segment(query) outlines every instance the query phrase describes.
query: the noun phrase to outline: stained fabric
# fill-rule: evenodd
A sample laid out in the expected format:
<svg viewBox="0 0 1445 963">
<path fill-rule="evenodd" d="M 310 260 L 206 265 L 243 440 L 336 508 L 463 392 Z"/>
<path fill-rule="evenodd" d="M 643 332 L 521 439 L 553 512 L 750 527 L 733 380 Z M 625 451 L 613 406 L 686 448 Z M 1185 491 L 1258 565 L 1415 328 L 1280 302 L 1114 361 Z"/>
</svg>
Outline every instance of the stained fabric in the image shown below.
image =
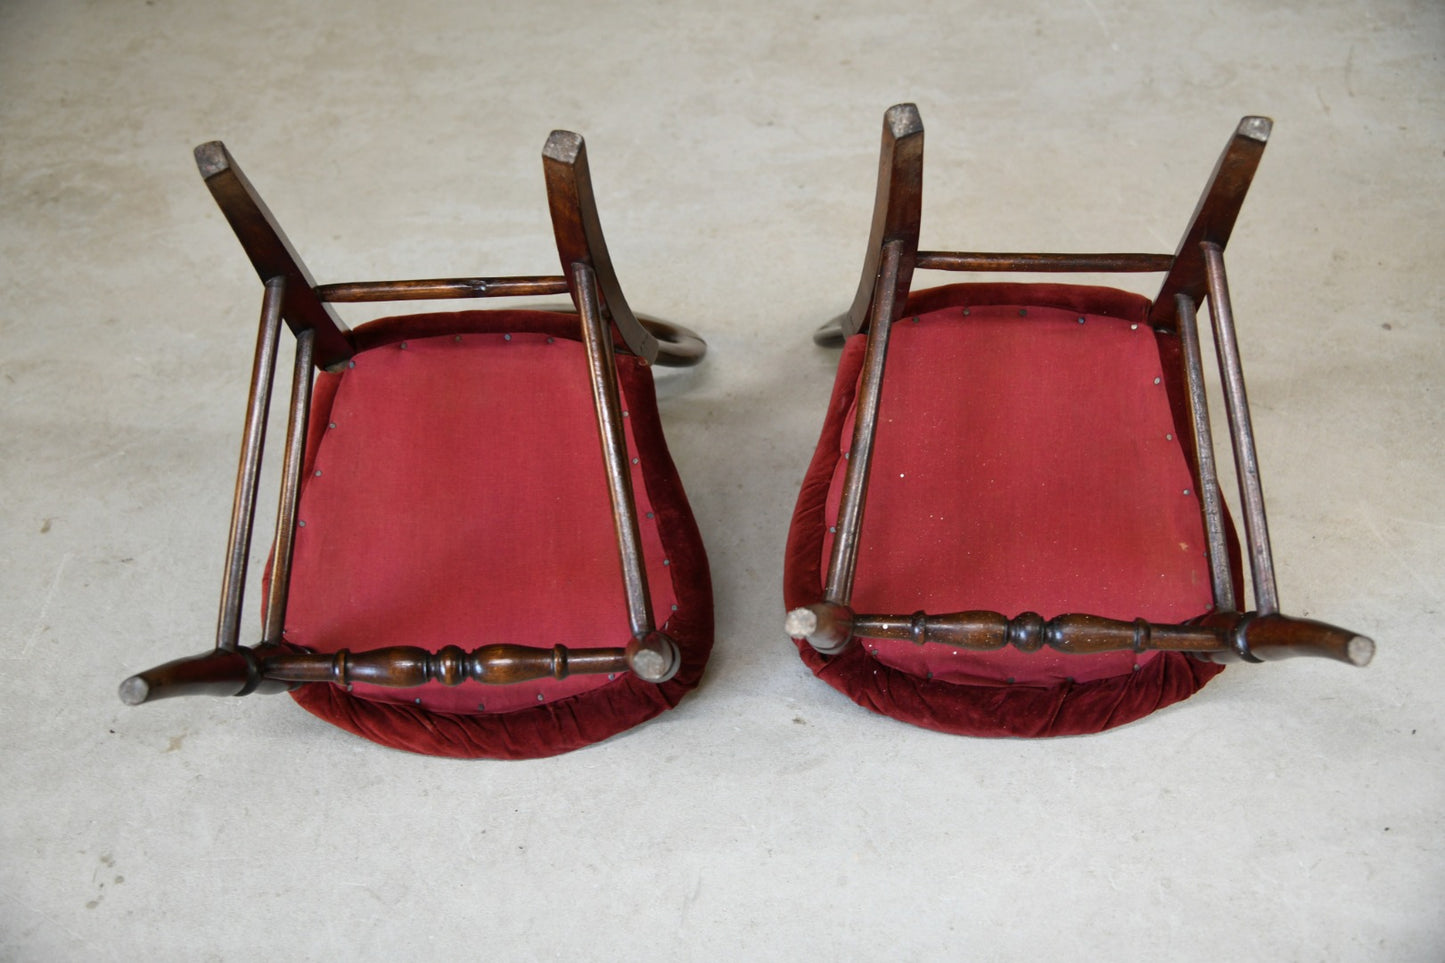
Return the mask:
<svg viewBox="0 0 1445 963">
<path fill-rule="evenodd" d="M 852 599 L 854 611 L 883 614 L 988 610 L 1012 616 L 1031 610 L 1046 617 L 1075 612 L 1126 620 L 1185 622 L 1210 610 L 1212 596 L 1176 338 L 1149 329 L 1147 299 L 1113 289 L 1065 285 L 981 284 L 930 289 L 913 295 L 891 334 Z M 1044 736 L 1093 732 L 1122 724 L 1191 695 L 1220 669 L 1181 654 L 1145 653 L 972 652 L 865 638 L 831 659 L 799 640 L 800 655 L 818 676 L 870 709 L 933 729 L 972 735 Z M 820 600 L 852 434 L 865 340 L 860 334 L 845 345 L 823 431 L 797 503 L 786 553 L 785 601 L 790 608 Z"/>
<path fill-rule="evenodd" d="M 318 376 L 310 420 L 284 638 L 287 644 L 320 652 L 411 644 L 434 651 L 449 644 L 469 649 L 492 643 L 589 648 L 625 646 L 631 635 L 590 383 L 577 315 L 530 311 L 477 311 L 383 319 L 355 331 L 359 351 L 346 367 Z M 712 645 L 712 599 L 706 555 L 660 426 L 650 368 L 632 355 L 617 354 L 628 453 L 654 621 L 680 645 L 684 663 L 675 678 L 659 687 L 624 674 L 576 676 L 499 686 L 431 683 L 412 689 L 311 684 L 292 693 L 298 703 L 321 718 L 384 745 L 432 755 L 520 758 L 552 755 L 604 739 L 674 706 L 699 680 Z"/>
</svg>

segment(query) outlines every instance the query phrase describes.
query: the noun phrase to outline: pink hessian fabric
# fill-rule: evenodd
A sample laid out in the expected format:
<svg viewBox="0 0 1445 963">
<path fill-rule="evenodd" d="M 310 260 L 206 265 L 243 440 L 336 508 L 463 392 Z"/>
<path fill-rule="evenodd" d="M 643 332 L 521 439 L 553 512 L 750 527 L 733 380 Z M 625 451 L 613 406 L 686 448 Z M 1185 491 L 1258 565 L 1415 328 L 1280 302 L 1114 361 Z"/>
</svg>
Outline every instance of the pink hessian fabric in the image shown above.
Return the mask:
<svg viewBox="0 0 1445 963">
<path fill-rule="evenodd" d="M 286 643 L 322 652 L 403 644 L 431 649 L 499 643 L 586 648 L 626 645 L 630 630 L 587 368 L 576 315 L 534 311 L 475 311 L 382 319 L 355 331 L 359 351 L 348 368 L 319 376 L 313 402 L 286 621 Z M 706 555 L 662 434 L 649 368 L 631 355 L 617 355 L 632 479 L 655 622 L 680 644 L 684 662 L 676 678 L 658 687 L 626 674 L 577 676 L 502 686 L 429 684 L 411 689 L 313 684 L 294 691 L 295 701 L 325 720 L 384 745 L 427 754 L 466 757 L 527 758 L 568 751 L 613 735 L 670 708 L 697 685 L 712 645 L 712 599 Z"/>
<path fill-rule="evenodd" d="M 892 332 L 852 601 L 855 611 L 896 614 L 991 610 L 1011 616 L 1032 610 L 1046 617 L 1078 611 L 1126 620 L 1185 621 L 1209 611 L 1212 599 L 1175 339 L 1154 333 L 1145 322 L 1148 300 L 1113 289 L 1063 285 L 955 285 L 916 293 Z M 886 640 L 863 640 L 830 659 L 798 640 L 800 655 L 819 676 L 867 708 L 930 728 L 970 735 L 1044 736 L 1093 732 L 1128 722 L 1192 694 L 1220 668 L 1176 653 L 1065 655 L 1052 650 L 972 652 Z M 798 501 L 789 538 L 785 594 L 789 608 L 821 598 L 851 436 L 865 338 L 860 334 L 846 344 L 823 432 Z"/>
</svg>

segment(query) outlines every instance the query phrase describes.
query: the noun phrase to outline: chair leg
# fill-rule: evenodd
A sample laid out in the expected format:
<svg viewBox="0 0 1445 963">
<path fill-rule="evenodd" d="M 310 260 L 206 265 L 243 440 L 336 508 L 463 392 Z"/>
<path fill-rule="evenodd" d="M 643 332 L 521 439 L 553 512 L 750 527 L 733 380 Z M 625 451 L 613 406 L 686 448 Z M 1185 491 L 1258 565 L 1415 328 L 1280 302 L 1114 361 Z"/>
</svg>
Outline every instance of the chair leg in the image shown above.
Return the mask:
<svg viewBox="0 0 1445 963">
<path fill-rule="evenodd" d="M 240 696 L 254 692 L 273 693 L 285 691 L 293 686 L 283 682 L 265 680 L 260 663 L 274 647 L 240 648 L 233 650 L 214 650 L 200 655 L 174 660 L 127 678 L 119 688 L 120 699 L 128 705 L 138 705 L 160 699 L 191 695 Z"/>
<path fill-rule="evenodd" d="M 1226 246 L 1270 135 L 1273 123 L 1268 117 L 1248 116 L 1242 119 L 1219 159 L 1176 251 L 1173 263 L 1155 299 L 1148 320 L 1152 327 L 1172 330 L 1175 322 L 1175 297 L 1181 293 L 1187 295 L 1196 305 L 1202 303 L 1207 287 L 1201 243 L 1212 242 L 1222 249 Z"/>
<path fill-rule="evenodd" d="M 1197 469 L 1196 481 L 1205 526 L 1212 591 L 1217 612 L 1237 611 L 1232 570 L 1224 529 L 1223 507 L 1213 449 L 1213 441 L 1198 331 L 1196 304 L 1183 293 L 1176 295 L 1177 320 Z"/>
<path fill-rule="evenodd" d="M 309 328 L 317 332 L 316 356 L 319 367 L 331 367 L 350 358 L 355 351 L 349 330 L 332 309 L 316 295 L 314 281 L 269 210 L 221 142 L 213 141 L 195 148 L 197 165 L 213 197 L 247 253 L 263 283 L 279 278 L 286 280 L 286 295 L 283 313 L 296 335 Z"/>
<path fill-rule="evenodd" d="M 893 106 L 885 114 L 873 219 L 864 267 L 852 307 L 840 320 L 844 338 L 864 329 L 870 321 L 884 245 L 893 240 L 901 241 L 900 262 L 889 296 L 896 310 L 901 310 L 910 288 L 918 246 L 921 216 L 924 133 L 921 118 L 915 105 L 907 103 Z M 885 321 L 892 322 L 897 317 L 885 317 Z"/>
<path fill-rule="evenodd" d="M 896 305 L 897 277 L 901 266 L 903 241 L 893 240 L 884 245 L 882 256 L 882 269 L 878 277 L 874 313 L 869 325 L 861 382 L 856 403 L 856 416 L 827 578 L 824 597 L 830 602 L 847 606 L 851 595 L 870 469 L 888 347 Z"/>
<path fill-rule="evenodd" d="M 1279 604 L 1257 455 L 1221 248 L 1212 242 L 1203 242 L 1201 247 L 1205 263 L 1209 293 L 1209 306 L 1220 367 L 1249 549 L 1255 608 L 1261 616 L 1278 612 Z"/>
<path fill-rule="evenodd" d="M 591 183 L 584 139 L 575 132 L 552 131 L 543 149 L 544 172 L 555 237 L 563 269 L 569 280 L 573 280 L 573 266 L 580 263 L 588 266 L 594 277 L 603 316 L 615 326 L 630 351 L 651 363 L 656 361 L 659 349 L 657 338 L 644 327 L 630 309 L 614 271 L 601 227 Z M 581 311 L 581 291 L 573 284 L 571 292 L 575 307 Z"/>
<path fill-rule="evenodd" d="M 289 593 L 290 569 L 294 545 L 301 480 L 312 392 L 315 333 L 309 330 L 299 335 L 297 339 L 285 453 L 283 461 L 281 491 L 277 513 L 270 585 L 266 601 L 265 620 L 262 636 L 264 643 L 279 644 L 284 636 L 286 611 Z"/>
<path fill-rule="evenodd" d="M 889 339 L 897 306 L 898 287 L 897 280 L 903 258 L 904 239 L 893 239 L 883 245 L 880 272 L 875 280 L 877 296 L 872 299 L 873 315 L 869 323 L 862 378 L 856 402 L 856 416 L 822 602 L 788 612 L 784 629 L 791 638 L 806 638 L 821 654 L 836 655 L 848 647 L 853 637 L 852 613 L 849 607 L 855 570 Z"/>
<path fill-rule="evenodd" d="M 641 677 L 660 682 L 671 678 L 680 666 L 680 653 L 675 642 L 655 627 L 628 462 L 611 329 L 601 313 L 595 277 L 589 265 L 578 262 L 571 266 L 574 289 L 578 292 L 583 335 L 618 547 L 633 640 L 628 659 Z"/>
<path fill-rule="evenodd" d="M 238 646 L 247 563 L 249 559 L 257 493 L 278 345 L 282 306 L 287 281 L 279 276 L 266 284 L 236 482 L 218 618 L 216 645 L 217 650 L 235 650 Z"/>
</svg>

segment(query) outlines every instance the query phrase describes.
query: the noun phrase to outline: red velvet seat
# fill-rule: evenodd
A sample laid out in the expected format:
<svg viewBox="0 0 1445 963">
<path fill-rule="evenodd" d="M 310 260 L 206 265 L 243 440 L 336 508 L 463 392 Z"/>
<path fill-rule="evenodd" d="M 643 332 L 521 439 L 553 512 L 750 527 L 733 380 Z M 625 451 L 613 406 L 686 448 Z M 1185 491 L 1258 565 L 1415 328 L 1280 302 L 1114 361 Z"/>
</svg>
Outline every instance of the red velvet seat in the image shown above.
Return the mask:
<svg viewBox="0 0 1445 963">
<path fill-rule="evenodd" d="M 711 590 L 706 555 L 661 429 L 649 361 L 691 363 L 701 357 L 702 343 L 680 329 L 633 319 L 611 273 L 595 222 L 580 137 L 555 134 L 545 154 L 562 263 L 571 277 L 306 286 L 319 301 L 377 299 L 408 289 L 573 293 L 582 311 L 490 310 L 389 317 L 337 335 L 338 353 L 313 380 L 300 359 L 286 471 L 295 508 L 283 501 L 261 646 L 229 648 L 144 673 L 122 686 L 128 702 L 193 691 L 197 666 L 210 673 L 205 692 L 293 689 L 294 700 L 319 717 L 381 744 L 434 755 L 510 758 L 552 755 L 607 738 L 674 706 L 700 679 L 712 642 Z M 312 349 L 318 338 L 301 322 Z"/>
<path fill-rule="evenodd" d="M 787 548 L 785 599 L 801 656 L 817 675 L 865 707 L 920 725 L 960 734 L 1032 736 L 1087 733 L 1126 723 L 1192 694 L 1222 668 L 1203 658 L 1259 658 L 1286 650 L 1250 630 L 1304 624 L 1270 611 L 1272 571 L 1259 615 L 1239 613 L 1233 600 L 1243 597 L 1238 544 L 1218 501 L 1211 457 L 1200 476 L 1182 326 L 1193 332 L 1193 305 L 1186 320 L 1158 313 L 1149 299 L 1110 288 L 1059 284 L 963 284 L 908 293 L 914 267 L 1115 269 L 1152 268 L 1167 272 L 1166 287 L 1194 287 L 1177 275 L 1189 256 L 952 255 L 917 251 L 922 129 L 914 108 L 889 111 L 871 257 L 853 314 L 840 321 L 843 351 L 824 427 L 799 496 Z M 1310 644 L 1348 662 L 1368 659 L 1369 640 L 1310 622 Z M 1234 219 L 1209 206 L 1209 243 L 1223 244 Z M 850 468 L 860 473 L 853 526 L 847 507 Z M 871 339 L 879 361 L 871 385 L 866 364 Z M 1264 539 L 1262 510 L 1253 540 Z"/>
</svg>

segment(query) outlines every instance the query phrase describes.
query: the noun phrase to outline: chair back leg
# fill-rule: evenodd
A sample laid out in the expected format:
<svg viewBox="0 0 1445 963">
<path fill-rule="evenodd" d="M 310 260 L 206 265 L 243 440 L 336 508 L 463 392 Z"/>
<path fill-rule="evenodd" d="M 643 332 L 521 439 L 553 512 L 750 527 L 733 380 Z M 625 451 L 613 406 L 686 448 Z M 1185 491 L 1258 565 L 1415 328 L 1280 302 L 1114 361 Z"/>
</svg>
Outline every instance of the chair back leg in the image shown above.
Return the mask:
<svg viewBox="0 0 1445 963">
<path fill-rule="evenodd" d="M 853 305 L 841 320 L 843 337 L 850 336 L 866 328 L 870 321 L 879 274 L 883 266 L 883 248 L 890 241 L 901 241 L 899 262 L 890 297 L 895 310 L 884 321 L 893 322 L 907 299 L 918 249 L 921 217 L 924 133 L 920 115 L 915 105 L 907 103 L 893 106 L 885 113 L 874 211 L 865 263 Z"/>
<path fill-rule="evenodd" d="M 559 255 L 575 307 L 582 311 L 582 292 L 577 286 L 573 268 L 578 263 L 587 265 L 596 284 L 602 316 L 615 325 L 629 351 L 651 363 L 657 359 L 658 341 L 639 321 L 630 309 L 616 276 L 601 228 L 592 187 L 584 140 L 576 133 L 558 130 L 551 133 L 543 148 L 543 163 L 549 203 Z"/>
<path fill-rule="evenodd" d="M 320 367 L 329 368 L 348 360 L 354 353 L 354 345 L 347 327 L 330 307 L 316 293 L 314 280 L 267 207 L 222 143 L 215 140 L 195 148 L 197 165 L 210 192 L 241 243 L 263 283 L 279 277 L 286 280 L 283 316 L 295 334 L 311 328 L 317 332 L 316 361 Z"/>
<path fill-rule="evenodd" d="M 1202 303 L 1207 287 L 1204 258 L 1200 245 L 1205 242 L 1217 244 L 1221 249 L 1226 246 L 1272 130 L 1272 120 L 1261 116 L 1246 116 L 1241 120 L 1219 159 L 1176 251 L 1173 264 L 1166 276 L 1149 315 L 1149 323 L 1156 328 L 1175 330 L 1175 297 L 1184 293 L 1197 305 Z"/>
</svg>

